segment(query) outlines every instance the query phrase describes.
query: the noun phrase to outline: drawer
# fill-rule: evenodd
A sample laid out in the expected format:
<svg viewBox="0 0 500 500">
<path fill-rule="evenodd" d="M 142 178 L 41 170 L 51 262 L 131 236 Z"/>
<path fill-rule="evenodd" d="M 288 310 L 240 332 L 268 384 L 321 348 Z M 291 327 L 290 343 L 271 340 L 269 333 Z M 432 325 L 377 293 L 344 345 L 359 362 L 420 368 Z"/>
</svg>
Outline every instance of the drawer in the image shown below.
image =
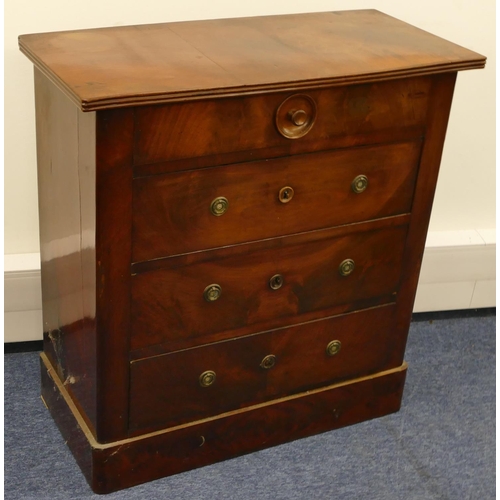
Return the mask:
<svg viewBox="0 0 500 500">
<path fill-rule="evenodd" d="M 422 143 L 417 141 L 316 153 L 264 161 L 244 163 L 136 179 L 134 183 L 133 238 L 133 258 L 135 262 L 222 246 L 395 215 L 410 212 Z"/>
<path fill-rule="evenodd" d="M 264 243 L 238 247 L 239 252 L 233 256 L 222 250 L 194 254 L 191 260 L 182 257 L 167 259 L 163 268 L 132 276 L 131 345 L 132 350 L 163 343 L 182 340 L 196 340 L 208 334 L 231 332 L 232 337 L 245 327 L 253 326 L 253 331 L 264 330 L 268 322 L 278 321 L 283 325 L 301 322 L 301 316 L 316 311 L 326 311 L 340 304 L 351 304 L 351 310 L 364 301 L 382 297 L 385 302 L 393 301 L 398 288 L 407 227 L 405 225 L 376 230 L 367 230 L 338 237 L 338 231 L 319 231 L 314 234 L 316 240 L 304 240 L 304 235 L 274 239 L 272 248 L 266 247 Z M 280 282 L 276 283 L 276 275 L 281 276 Z"/>
<path fill-rule="evenodd" d="M 271 399 L 301 392 L 338 381 L 375 373 L 401 364 L 403 352 L 393 352 L 393 322 L 395 305 L 388 305 L 286 328 L 136 361 L 131 363 L 130 410 L 130 428 L 151 430 L 211 416 Z"/>
<path fill-rule="evenodd" d="M 171 104 L 160 106 L 140 106 L 135 112 L 134 165 L 141 165 L 192 158 L 213 156 L 213 164 L 217 164 L 225 154 L 238 152 L 245 158 L 251 157 L 251 152 L 265 150 L 265 156 L 273 156 L 275 150 L 284 154 L 292 154 L 336 147 L 345 139 L 355 144 L 373 132 L 384 133 L 388 138 L 406 128 L 420 128 L 424 126 L 432 79 L 428 77 L 417 77 L 375 83 L 302 91 L 298 93 L 285 92 L 241 97 L 233 97 Z M 179 168 L 193 168 L 185 164 Z"/>
</svg>

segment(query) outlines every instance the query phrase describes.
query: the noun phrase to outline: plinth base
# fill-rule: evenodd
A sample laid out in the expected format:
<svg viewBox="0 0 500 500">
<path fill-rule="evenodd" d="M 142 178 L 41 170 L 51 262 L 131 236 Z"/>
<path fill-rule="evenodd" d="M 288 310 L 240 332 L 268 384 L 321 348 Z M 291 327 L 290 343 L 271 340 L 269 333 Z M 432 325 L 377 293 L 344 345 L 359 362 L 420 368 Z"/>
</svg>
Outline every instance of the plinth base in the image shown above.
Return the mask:
<svg viewBox="0 0 500 500">
<path fill-rule="evenodd" d="M 371 419 L 398 411 L 400 407 L 407 366 L 406 362 L 397 368 L 372 375 L 264 403 L 190 423 L 106 444 L 97 442 L 44 353 L 41 356 L 42 386 L 42 396 L 57 425 L 94 492 L 99 493 L 108 493 L 125 488 L 301 438 Z"/>
</svg>

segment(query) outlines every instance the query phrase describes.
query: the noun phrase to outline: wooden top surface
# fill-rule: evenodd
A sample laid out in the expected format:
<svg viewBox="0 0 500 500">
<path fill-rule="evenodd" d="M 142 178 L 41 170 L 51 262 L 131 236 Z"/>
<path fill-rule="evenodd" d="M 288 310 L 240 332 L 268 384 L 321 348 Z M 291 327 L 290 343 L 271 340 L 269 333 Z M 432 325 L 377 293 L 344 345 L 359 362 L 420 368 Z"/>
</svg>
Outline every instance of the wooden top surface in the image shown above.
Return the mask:
<svg viewBox="0 0 500 500">
<path fill-rule="evenodd" d="M 246 94 L 277 89 L 297 89 L 320 85 L 337 85 L 485 67 L 485 57 L 442 39 L 375 10 L 346 11 L 143 25 L 25 35 L 19 37 L 20 49 L 40 70 L 60 88 L 84 111 L 134 105 L 193 99 L 208 96 Z"/>
</svg>

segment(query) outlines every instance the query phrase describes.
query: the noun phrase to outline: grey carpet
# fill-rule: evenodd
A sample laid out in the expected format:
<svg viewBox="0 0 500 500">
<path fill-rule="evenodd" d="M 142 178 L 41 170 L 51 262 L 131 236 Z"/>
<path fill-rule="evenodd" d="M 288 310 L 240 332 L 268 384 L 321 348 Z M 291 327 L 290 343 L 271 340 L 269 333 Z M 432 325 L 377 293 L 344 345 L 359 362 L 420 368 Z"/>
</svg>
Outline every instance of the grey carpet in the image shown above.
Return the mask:
<svg viewBox="0 0 500 500">
<path fill-rule="evenodd" d="M 106 498 L 115 499 L 223 500 L 298 499 L 385 500 L 413 499 L 488 500 L 495 497 L 495 316 L 414 322 L 411 328 L 406 358 L 409 366 L 402 410 L 397 414 L 298 441 L 111 494 Z M 99 497 L 92 493 L 39 397 L 39 376 L 38 353 L 5 354 L 5 499 L 83 499 Z"/>
</svg>

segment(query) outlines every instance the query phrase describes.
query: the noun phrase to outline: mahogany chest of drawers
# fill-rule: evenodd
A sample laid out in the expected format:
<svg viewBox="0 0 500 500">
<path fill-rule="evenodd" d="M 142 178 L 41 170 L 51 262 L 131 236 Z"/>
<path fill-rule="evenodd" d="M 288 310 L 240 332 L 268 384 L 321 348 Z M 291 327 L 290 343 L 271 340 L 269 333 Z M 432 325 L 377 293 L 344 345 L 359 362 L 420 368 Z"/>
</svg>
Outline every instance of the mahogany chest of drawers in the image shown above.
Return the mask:
<svg viewBox="0 0 500 500">
<path fill-rule="evenodd" d="M 404 351 L 457 70 L 483 68 L 486 58 L 373 10 L 324 13 L 122 27 L 20 36 L 20 49 L 34 62 L 42 271 L 44 347 L 42 358 L 42 396 L 94 491 L 108 492 L 295 439 L 391 413 L 400 408 L 405 375 Z"/>
</svg>

